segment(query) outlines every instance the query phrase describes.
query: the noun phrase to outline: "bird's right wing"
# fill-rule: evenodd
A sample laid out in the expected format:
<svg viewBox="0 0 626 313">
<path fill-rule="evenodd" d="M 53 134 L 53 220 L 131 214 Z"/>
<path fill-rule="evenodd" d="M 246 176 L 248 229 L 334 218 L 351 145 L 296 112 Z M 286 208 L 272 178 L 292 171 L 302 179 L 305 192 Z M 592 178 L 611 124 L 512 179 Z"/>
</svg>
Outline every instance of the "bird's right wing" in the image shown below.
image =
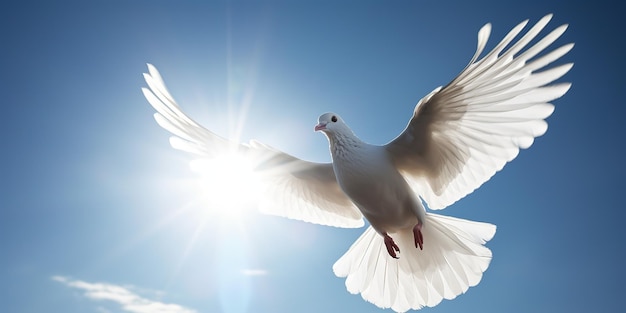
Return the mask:
<svg viewBox="0 0 626 313">
<path fill-rule="evenodd" d="M 402 173 L 411 185 L 428 204 L 431 209 L 441 209 L 455 202 L 479 187 L 518 155 L 520 149 L 526 149 L 532 145 L 535 138 L 545 133 L 548 127 L 545 119 L 553 113 L 554 107 L 550 102 L 564 95 L 570 89 L 571 83 L 552 83 L 571 70 L 573 63 L 547 67 L 572 49 L 573 44 L 567 44 L 550 52 L 547 48 L 565 32 L 567 25 L 559 26 L 542 38 L 538 36 L 553 16 L 548 14 L 530 28 L 521 38 L 514 40 L 529 21 L 524 21 L 510 31 L 491 52 L 478 59 L 486 45 L 490 32 L 490 23 L 479 30 L 477 50 L 469 65 L 448 85 L 438 88 L 419 101 L 405 130 L 385 147 Z"/>
<path fill-rule="evenodd" d="M 328 226 L 353 228 L 363 226 L 364 222 L 361 213 L 341 190 L 338 184 L 331 164 L 308 162 L 282 152 L 256 141 L 246 144 L 235 143 L 219 136 L 195 122 L 182 111 L 168 91 L 159 73 L 154 66 L 148 64 L 149 72 L 143 75 L 149 88 L 142 88 L 145 97 L 157 112 L 154 116 L 159 125 L 173 134 L 170 140 L 172 147 L 194 154 L 202 158 L 211 159 L 230 153 L 236 153 L 252 163 L 260 179 L 259 208 L 261 212 Z"/>
</svg>

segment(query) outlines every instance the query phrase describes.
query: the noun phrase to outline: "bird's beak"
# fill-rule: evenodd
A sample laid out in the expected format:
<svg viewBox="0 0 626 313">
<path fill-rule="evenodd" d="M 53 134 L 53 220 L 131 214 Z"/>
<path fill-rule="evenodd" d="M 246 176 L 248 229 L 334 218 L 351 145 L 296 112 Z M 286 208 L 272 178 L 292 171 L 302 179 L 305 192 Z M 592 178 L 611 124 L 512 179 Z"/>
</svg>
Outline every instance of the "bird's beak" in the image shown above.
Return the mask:
<svg viewBox="0 0 626 313">
<path fill-rule="evenodd" d="M 327 123 L 323 123 L 321 122 L 315 126 L 314 130 L 317 131 L 325 130 L 326 128 Z"/>
</svg>

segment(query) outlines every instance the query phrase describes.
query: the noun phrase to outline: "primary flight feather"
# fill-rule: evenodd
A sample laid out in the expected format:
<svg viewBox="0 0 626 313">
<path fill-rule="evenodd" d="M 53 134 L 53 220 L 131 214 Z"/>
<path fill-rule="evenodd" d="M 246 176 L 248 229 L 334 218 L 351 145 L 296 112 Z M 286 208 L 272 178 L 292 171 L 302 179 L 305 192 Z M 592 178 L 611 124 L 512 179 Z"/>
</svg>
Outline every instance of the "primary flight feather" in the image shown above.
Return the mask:
<svg viewBox="0 0 626 313">
<path fill-rule="evenodd" d="M 259 207 L 262 212 L 329 226 L 344 227 L 362 227 L 364 216 L 371 225 L 333 266 L 335 275 L 346 278 L 347 289 L 380 307 L 400 312 L 439 304 L 442 299 L 452 299 L 480 281 L 491 260 L 491 251 L 483 245 L 495 235 L 495 225 L 427 213 L 421 199 L 432 209 L 442 209 L 475 190 L 517 156 L 519 149 L 530 148 L 535 138 L 545 133 L 547 126 L 545 120 L 553 111 L 552 101 L 564 95 L 570 87 L 569 83 L 551 84 L 568 72 L 572 63 L 545 69 L 572 49 L 572 43 L 545 53 L 546 48 L 565 32 L 567 25 L 560 26 L 541 38 L 536 38 L 553 16 L 546 15 L 518 39 L 528 21 L 524 21 L 511 30 L 495 48 L 479 59 L 486 45 L 491 27 L 489 23 L 479 30 L 477 50 L 467 67 L 447 85 L 436 89 L 419 101 L 405 130 L 386 145 L 371 145 L 359 139 L 340 116 L 334 113 L 321 114 L 315 129 L 328 137 L 332 163 L 307 162 L 255 141 L 245 144 L 231 142 L 202 127 L 182 112 L 166 88 L 158 71 L 149 63 L 149 73 L 144 75 L 149 88 L 143 88 L 144 95 L 157 112 L 155 118 L 158 124 L 173 134 L 171 146 L 206 158 L 214 158 L 226 153 L 236 153 L 250 159 L 262 180 Z"/>
</svg>

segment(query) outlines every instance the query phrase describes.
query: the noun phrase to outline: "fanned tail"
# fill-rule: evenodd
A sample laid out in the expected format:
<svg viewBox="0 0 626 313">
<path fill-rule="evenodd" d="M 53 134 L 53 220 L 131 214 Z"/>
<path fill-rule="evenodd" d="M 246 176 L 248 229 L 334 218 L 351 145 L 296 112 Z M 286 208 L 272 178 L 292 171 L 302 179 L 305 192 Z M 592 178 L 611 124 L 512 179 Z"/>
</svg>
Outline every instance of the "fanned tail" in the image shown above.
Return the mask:
<svg viewBox="0 0 626 313">
<path fill-rule="evenodd" d="M 427 213 L 426 221 L 422 230 L 424 238 L 424 249 L 415 249 L 412 230 L 408 229 L 390 235 L 400 248 L 399 259 L 393 259 L 388 255 L 382 237 L 370 226 L 334 265 L 333 270 L 338 277 L 346 277 L 346 286 L 349 292 L 355 294 L 360 293 L 364 299 L 382 308 L 390 308 L 397 312 L 404 312 L 410 309 L 416 310 L 426 306 L 432 307 L 440 303 L 443 299 L 452 299 L 479 283 L 492 258 L 492 252 L 483 245 L 495 235 L 496 225 Z"/>
</svg>

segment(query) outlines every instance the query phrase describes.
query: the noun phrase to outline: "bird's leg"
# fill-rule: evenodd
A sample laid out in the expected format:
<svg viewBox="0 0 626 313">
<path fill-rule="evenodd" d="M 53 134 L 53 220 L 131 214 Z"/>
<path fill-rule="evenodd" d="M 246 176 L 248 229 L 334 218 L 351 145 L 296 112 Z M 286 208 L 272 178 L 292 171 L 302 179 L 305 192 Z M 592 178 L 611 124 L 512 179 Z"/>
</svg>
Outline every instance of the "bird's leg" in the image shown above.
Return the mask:
<svg viewBox="0 0 626 313">
<path fill-rule="evenodd" d="M 398 259 L 396 252 L 400 252 L 399 248 L 397 245 L 390 236 L 386 233 L 384 233 L 384 242 L 387 250 L 390 256 L 396 259 Z"/>
<path fill-rule="evenodd" d="M 423 250 L 423 245 L 424 241 L 423 236 L 421 231 L 422 225 L 422 224 L 423 223 L 419 222 L 414 226 L 413 230 L 415 246 L 417 248 L 419 247 L 420 250 Z"/>
</svg>

